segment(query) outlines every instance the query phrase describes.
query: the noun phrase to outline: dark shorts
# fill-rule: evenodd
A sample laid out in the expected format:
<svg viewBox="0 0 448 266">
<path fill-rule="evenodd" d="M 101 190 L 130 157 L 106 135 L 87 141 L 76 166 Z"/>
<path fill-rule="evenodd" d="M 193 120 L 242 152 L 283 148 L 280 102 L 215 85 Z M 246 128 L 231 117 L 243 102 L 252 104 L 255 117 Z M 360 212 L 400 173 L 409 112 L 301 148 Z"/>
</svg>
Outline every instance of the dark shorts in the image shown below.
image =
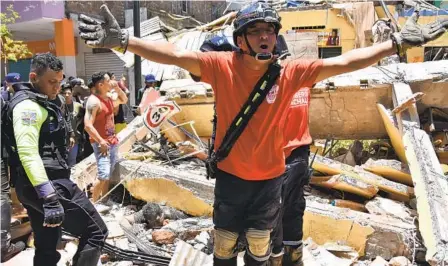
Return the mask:
<svg viewBox="0 0 448 266">
<path fill-rule="evenodd" d="M 281 200 L 282 176 L 273 179 L 261 181 L 247 181 L 218 169 L 216 173 L 215 196 L 213 220 L 216 228 L 222 229 L 233 232 L 241 233 L 250 228 L 261 230 L 272 230 L 277 223 L 281 207 Z"/>
</svg>

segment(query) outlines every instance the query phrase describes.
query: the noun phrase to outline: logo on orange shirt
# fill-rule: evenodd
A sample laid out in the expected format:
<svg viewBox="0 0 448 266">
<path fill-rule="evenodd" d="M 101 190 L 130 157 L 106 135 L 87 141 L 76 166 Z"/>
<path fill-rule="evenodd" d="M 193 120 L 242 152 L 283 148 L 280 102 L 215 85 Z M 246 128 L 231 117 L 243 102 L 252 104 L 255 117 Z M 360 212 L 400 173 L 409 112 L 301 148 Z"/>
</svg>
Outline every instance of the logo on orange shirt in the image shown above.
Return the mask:
<svg viewBox="0 0 448 266">
<path fill-rule="evenodd" d="M 277 94 L 278 94 L 279 87 L 276 83 L 271 89 L 266 97 L 267 98 L 267 102 L 270 104 L 274 103 L 276 99 Z"/>
<path fill-rule="evenodd" d="M 304 88 L 295 93 L 291 102 L 291 107 L 305 106 L 308 105 L 309 92 L 307 88 Z"/>
</svg>

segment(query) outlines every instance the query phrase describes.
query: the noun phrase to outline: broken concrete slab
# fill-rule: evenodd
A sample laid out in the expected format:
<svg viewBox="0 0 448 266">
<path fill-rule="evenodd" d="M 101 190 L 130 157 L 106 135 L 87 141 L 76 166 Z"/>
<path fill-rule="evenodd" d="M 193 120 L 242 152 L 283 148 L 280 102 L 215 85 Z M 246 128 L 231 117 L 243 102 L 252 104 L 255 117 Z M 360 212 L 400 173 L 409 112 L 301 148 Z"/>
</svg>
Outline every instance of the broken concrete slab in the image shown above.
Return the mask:
<svg viewBox="0 0 448 266">
<path fill-rule="evenodd" d="M 401 257 L 396 257 L 392 258 L 389 262 L 389 266 L 412 266 L 413 264 L 406 257 L 400 256 Z"/>
<path fill-rule="evenodd" d="M 335 189 L 351 193 L 362 196 L 369 199 L 375 196 L 379 189 L 375 186 L 362 181 L 362 180 L 343 174 L 333 175 L 329 180 L 322 182 L 314 181 L 317 180 L 326 178 L 316 178 L 312 179 L 310 183 L 314 185 L 328 188 Z"/>
<path fill-rule="evenodd" d="M 214 226 L 213 222 L 211 218 L 188 218 L 186 219 L 178 220 L 169 223 L 161 228 L 164 230 L 168 230 L 174 232 L 180 239 L 185 241 L 195 239 L 199 235 L 204 232 L 210 232 L 213 230 Z"/>
<path fill-rule="evenodd" d="M 339 244 L 341 243 L 332 242 L 328 242 L 321 246 L 339 258 L 348 259 L 353 262 L 358 260 L 357 259 L 359 258 L 359 254 L 352 247 L 344 245 Z"/>
<path fill-rule="evenodd" d="M 426 258 L 429 264 L 433 265 L 448 264 L 448 256 L 445 256 L 448 246 L 448 217 L 446 213 L 448 209 L 448 182 L 444 175 L 438 159 L 434 150 L 430 139 L 426 132 L 420 129 L 420 123 L 416 105 L 414 104 L 406 110 L 396 115 L 398 124 L 403 141 L 405 149 L 406 158 L 408 162 L 415 188 L 419 221 L 419 228 L 427 249 Z M 393 83 L 393 95 L 394 105 L 397 106 L 404 102 L 413 92 L 407 83 Z"/>
<path fill-rule="evenodd" d="M 381 215 L 385 215 L 397 218 L 398 219 L 404 220 L 408 222 L 412 222 L 413 218 L 412 214 L 412 210 L 405 206 L 402 202 L 398 202 L 390 199 L 384 198 L 378 196 L 366 203 L 365 208 L 372 214 Z"/>
<path fill-rule="evenodd" d="M 315 158 L 312 166 L 314 170 L 325 174 L 334 175 L 343 174 L 349 176 L 366 183 L 377 187 L 381 190 L 394 195 L 395 197 L 407 202 L 414 196 L 413 189 L 405 185 L 393 182 L 382 177 L 369 172 L 365 170 L 358 166 L 352 167 L 322 156 L 318 155 L 310 154 L 310 159 Z"/>
<path fill-rule="evenodd" d="M 334 255 L 326 249 L 324 247 L 320 246 L 314 242 L 311 238 L 308 238 L 304 243 L 305 249 L 307 249 L 313 257 L 314 261 L 319 265 L 324 266 L 331 266 L 336 265 L 345 266 L 349 266 L 355 261 L 350 259 L 340 258 Z"/>
<path fill-rule="evenodd" d="M 5 262 L 1 263 L 1 265 L 6 266 L 28 265 L 33 265 L 33 260 L 35 252 L 35 249 L 31 248 L 23 251 L 17 254 L 16 256 L 9 260 Z M 58 250 L 58 251 L 61 255 L 61 257 L 57 264 L 57 266 L 64 266 L 71 265 L 72 258 L 68 252 L 64 250 Z"/>
<path fill-rule="evenodd" d="M 389 108 L 393 107 L 391 96 L 392 85 L 402 73 L 411 87 L 412 93 L 421 92 L 426 93 L 418 106 L 423 110 L 431 106 L 442 108 L 448 108 L 448 95 L 446 91 L 448 84 L 448 67 L 445 61 L 434 61 L 421 63 L 397 64 L 379 67 L 375 66 L 329 78 L 316 84 L 311 90 L 310 119 L 310 131 L 313 138 L 328 139 L 378 139 L 387 137 L 387 133 L 381 122 L 381 118 L 375 105 L 379 102 Z"/>
<path fill-rule="evenodd" d="M 127 250 L 129 250 L 129 239 L 126 237 L 121 237 L 123 238 L 118 238 L 114 239 L 114 246 L 115 246 L 122 249 Z"/>
<path fill-rule="evenodd" d="M 387 266 L 389 265 L 388 261 L 387 261 L 382 258 L 383 257 L 377 256 L 375 260 L 369 265 L 372 266 Z"/>
<path fill-rule="evenodd" d="M 322 245 L 328 242 L 334 242 L 343 241 L 342 244 L 351 246 L 358 252 L 360 256 L 365 256 L 366 259 L 373 259 L 380 256 L 386 259 L 390 259 L 397 256 L 405 256 L 411 260 L 414 252 L 414 240 L 415 242 L 417 262 L 424 260 L 424 252 L 421 251 L 422 245 L 420 239 L 414 237 L 415 230 L 417 230 L 414 224 L 399 219 L 360 212 L 315 202 L 307 202 L 307 207 L 305 212 L 303 230 L 305 239 L 311 237 L 317 244 Z"/>
<path fill-rule="evenodd" d="M 212 212 L 212 208 L 211 204 L 214 198 L 214 180 L 207 180 L 205 176 L 193 174 L 186 171 L 181 171 L 171 167 L 158 165 L 151 163 L 147 163 L 132 161 L 121 161 L 118 166 L 118 170 L 121 176 L 128 176 L 128 174 L 134 172 L 125 182 L 126 187 L 133 197 L 149 202 L 164 203 L 169 206 L 176 208 L 188 214 L 195 216 L 211 216 Z"/>
<path fill-rule="evenodd" d="M 361 167 L 368 171 L 386 178 L 393 181 L 410 186 L 413 186 L 413 182 L 410 173 L 409 168 L 406 164 L 396 160 L 376 160 L 370 159 L 365 163 Z"/>
<path fill-rule="evenodd" d="M 106 220 L 105 222 L 109 232 L 108 237 L 109 238 L 116 238 L 124 236 L 124 232 L 119 223 L 119 220 Z"/>
</svg>

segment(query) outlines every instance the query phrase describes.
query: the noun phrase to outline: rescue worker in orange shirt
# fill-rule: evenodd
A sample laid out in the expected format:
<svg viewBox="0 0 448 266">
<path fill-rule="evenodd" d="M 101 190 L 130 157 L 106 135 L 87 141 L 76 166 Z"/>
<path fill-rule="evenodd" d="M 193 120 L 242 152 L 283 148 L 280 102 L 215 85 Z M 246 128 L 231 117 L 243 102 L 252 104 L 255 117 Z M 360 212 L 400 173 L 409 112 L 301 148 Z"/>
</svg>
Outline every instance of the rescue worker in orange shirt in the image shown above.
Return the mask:
<svg viewBox="0 0 448 266">
<path fill-rule="evenodd" d="M 411 45 L 420 45 L 441 35 L 448 26 L 448 21 L 423 27 L 417 24 L 417 20 L 413 17 L 411 22 L 406 25 L 401 32 L 394 35 L 394 41 L 385 42 L 375 46 L 350 51 L 341 56 L 322 60 L 306 60 L 298 59 L 282 64 L 282 71 L 275 84 L 234 145 L 229 155 L 223 160 L 217 163 L 215 191 L 214 216 L 215 229 L 214 248 L 214 265 L 236 265 L 236 246 L 238 237 L 245 237 L 248 244 L 244 260 L 247 265 L 270 265 L 271 243 L 270 233 L 277 223 L 281 208 L 281 190 L 285 169 L 284 148 L 285 144 L 283 135 L 284 115 L 288 109 L 295 93 L 302 87 L 310 87 L 315 83 L 335 75 L 356 70 L 376 63 L 379 59 L 397 52 L 402 53 Z M 144 40 L 129 35 L 128 30 L 122 30 L 106 5 L 101 6 L 101 13 L 106 21 L 103 23 L 84 15 L 80 15 L 80 37 L 84 39 L 88 45 L 95 47 L 104 47 L 123 52 L 127 50 L 154 62 L 176 65 L 187 70 L 195 76 L 200 77 L 202 81 L 211 84 L 214 90 L 217 118 L 215 150 L 220 146 L 227 130 L 259 80 L 276 58 L 272 55 L 281 26 L 279 14 L 266 4 L 258 2 L 246 6 L 238 13 L 234 23 L 234 43 L 241 49 L 236 52 L 200 52 L 183 50 L 167 42 Z M 290 263 L 301 266 L 301 259 Z"/>
</svg>

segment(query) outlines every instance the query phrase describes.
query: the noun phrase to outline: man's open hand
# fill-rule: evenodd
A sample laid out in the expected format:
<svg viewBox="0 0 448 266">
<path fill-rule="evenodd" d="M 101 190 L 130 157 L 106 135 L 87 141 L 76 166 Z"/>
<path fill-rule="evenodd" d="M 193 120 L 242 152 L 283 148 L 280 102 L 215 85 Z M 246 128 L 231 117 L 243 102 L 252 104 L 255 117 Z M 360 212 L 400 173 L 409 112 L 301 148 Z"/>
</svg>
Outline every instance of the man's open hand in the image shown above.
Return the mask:
<svg viewBox="0 0 448 266">
<path fill-rule="evenodd" d="M 86 44 L 93 47 L 110 48 L 124 53 L 127 47 L 129 38 L 129 34 L 127 30 L 122 30 L 119 25 L 117 21 L 112 14 L 108 8 L 104 3 L 100 8 L 100 12 L 104 19 L 104 22 L 102 23 L 88 16 L 81 14 L 79 18 L 81 22 L 79 24 L 80 37 L 85 40 Z"/>
</svg>

